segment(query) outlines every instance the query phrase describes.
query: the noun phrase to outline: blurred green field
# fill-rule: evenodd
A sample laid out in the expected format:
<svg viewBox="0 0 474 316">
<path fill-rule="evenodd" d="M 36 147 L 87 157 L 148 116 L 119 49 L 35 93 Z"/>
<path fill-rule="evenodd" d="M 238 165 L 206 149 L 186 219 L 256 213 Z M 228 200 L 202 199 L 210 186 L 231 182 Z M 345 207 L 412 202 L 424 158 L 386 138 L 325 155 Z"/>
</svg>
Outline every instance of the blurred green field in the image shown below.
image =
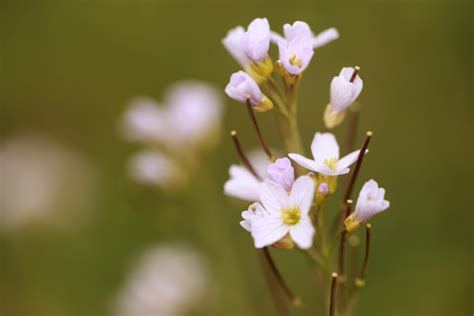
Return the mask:
<svg viewBox="0 0 474 316">
<path fill-rule="evenodd" d="M 239 226 L 240 212 L 247 206 L 226 198 L 222 192 L 229 165 L 238 161 L 227 135 L 229 130 L 237 128 L 245 144 L 258 145 L 248 122 L 245 108 L 228 99 L 221 144 L 202 161 L 199 173 L 185 192 L 171 194 L 141 189 L 126 178 L 125 165 L 134 147 L 120 140 L 117 125 L 127 101 L 138 94 L 159 98 L 164 88 L 178 79 L 193 78 L 211 82 L 224 89 L 229 77 L 238 67 L 219 42 L 228 30 L 237 25 L 247 25 L 254 17 L 267 16 L 273 29 L 280 31 L 284 23 L 299 20 L 307 21 L 315 32 L 333 26 L 341 33 L 340 39 L 318 50 L 302 81 L 300 97 L 300 124 L 305 146 L 309 146 L 313 134 L 323 128 L 322 113 L 328 100 L 329 82 L 342 66 L 360 65 L 365 88 L 359 99 L 363 106 L 359 143 L 365 130 L 372 130 L 375 135 L 357 187 L 365 180 L 373 177 L 386 188 L 391 209 L 373 221 L 374 238 L 367 286 L 362 290 L 358 315 L 468 315 L 473 313 L 472 230 L 473 159 L 472 154 L 473 117 L 472 108 L 472 3 L 468 1 L 359 1 L 313 1 L 247 1 L 228 3 L 217 1 L 64 1 L 4 1 L 0 4 L 1 108 L 1 140 L 22 130 L 43 132 L 78 150 L 91 161 L 99 177 L 98 198 L 85 223 L 75 229 L 58 231 L 39 225 L 32 225 L 11 234 L 0 235 L 0 312 L 3 316 L 38 315 L 100 316 L 109 314 L 111 300 L 124 279 L 134 257 L 149 245 L 167 241 L 189 241 L 205 254 L 211 267 L 216 288 L 216 299 L 210 310 L 212 315 L 271 315 L 273 310 L 250 238 Z M 296 252 L 274 251 L 275 256 L 290 283 L 309 303 L 316 295 L 307 277 L 306 261 Z M 258 115 L 271 147 L 280 146 L 272 115 Z M 342 137 L 345 131 L 340 127 L 335 134 Z"/>
</svg>

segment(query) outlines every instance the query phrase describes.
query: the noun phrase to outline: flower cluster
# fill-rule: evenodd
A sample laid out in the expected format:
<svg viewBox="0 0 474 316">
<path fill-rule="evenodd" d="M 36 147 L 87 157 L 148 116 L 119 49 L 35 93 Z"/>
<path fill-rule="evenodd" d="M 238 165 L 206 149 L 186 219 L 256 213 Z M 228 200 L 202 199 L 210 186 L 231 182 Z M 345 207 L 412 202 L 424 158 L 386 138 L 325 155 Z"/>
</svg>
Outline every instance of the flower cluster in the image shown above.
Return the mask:
<svg viewBox="0 0 474 316">
<path fill-rule="evenodd" d="M 122 120 L 122 134 L 126 140 L 146 146 L 131 158 L 129 165 L 130 176 L 136 181 L 143 184 L 165 188 L 179 187 L 185 183 L 195 164 L 197 155 L 203 150 L 214 145 L 219 130 L 222 113 L 222 103 L 220 95 L 214 87 L 206 83 L 195 81 L 184 81 L 175 84 L 168 88 L 165 94 L 163 105 L 159 105 L 153 99 L 140 97 L 131 100 Z"/>
<path fill-rule="evenodd" d="M 339 145 L 334 134 L 330 132 L 316 132 L 310 147 L 311 157 L 306 155 L 300 139 L 297 122 L 297 91 L 302 75 L 307 69 L 314 56 L 314 51 L 339 37 L 338 30 L 331 28 L 315 36 L 307 23 L 299 21 L 283 25 L 283 36 L 271 30 L 267 18 L 257 18 L 250 23 L 246 29 L 240 26 L 230 30 L 221 42 L 243 69 L 232 74 L 225 90 L 228 96 L 238 102 L 246 105 L 257 137 L 266 156 L 266 160 L 255 165 L 255 158 L 246 155 L 234 130 L 231 134 L 242 165 L 232 165 L 229 170 L 230 178 L 224 185 L 224 194 L 251 203 L 249 207 L 242 212 L 240 225 L 251 234 L 256 248 L 263 249 L 270 267 L 275 267 L 266 247 L 270 246 L 287 249 L 300 248 L 318 265 L 327 267 L 335 262 L 331 258 L 333 247 L 339 239 L 338 266 L 336 270 L 345 277 L 344 267 L 346 235 L 355 231 L 363 223 L 367 223 L 374 215 L 387 209 L 390 203 L 384 199 L 385 190 L 379 187 L 375 180 L 369 180 L 362 187 L 353 213 L 351 197 L 363 159 L 369 151 L 368 146 L 372 136 L 372 132 L 367 132 L 365 141 L 360 148 L 346 148 L 347 154 L 341 155 Z M 345 116 L 360 110 L 360 106 L 354 106 L 363 88 L 363 82 L 359 75 L 360 67 L 345 67 L 329 83 L 329 102 L 324 111 L 323 120 L 326 129 L 332 129 L 342 124 Z M 275 112 L 283 144 L 282 155 L 277 156 L 269 148 L 259 127 L 255 112 Z M 341 208 L 335 213 L 328 213 L 328 201 L 336 198 L 339 178 L 349 174 Z M 275 63 L 269 54 L 270 43 L 277 44 L 279 55 Z M 349 125 L 350 144 L 355 142 L 357 124 Z M 360 285 L 366 267 L 366 263 L 355 283 Z M 333 225 L 327 225 L 327 217 L 333 217 Z M 289 294 L 289 299 L 297 306 L 297 299 Z M 370 224 L 366 224 L 369 233 Z"/>
</svg>

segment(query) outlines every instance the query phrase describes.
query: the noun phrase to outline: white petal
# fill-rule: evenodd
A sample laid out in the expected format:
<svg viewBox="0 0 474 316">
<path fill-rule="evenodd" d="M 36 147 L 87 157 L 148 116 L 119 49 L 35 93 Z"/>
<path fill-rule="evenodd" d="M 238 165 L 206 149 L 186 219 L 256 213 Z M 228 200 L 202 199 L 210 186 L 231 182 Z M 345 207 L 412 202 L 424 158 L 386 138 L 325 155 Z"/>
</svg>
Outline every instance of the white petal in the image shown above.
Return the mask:
<svg viewBox="0 0 474 316">
<path fill-rule="evenodd" d="M 260 184 L 258 188 L 259 197 L 261 202 L 266 210 L 270 212 L 275 212 L 280 213 L 282 208 L 287 206 L 289 197 L 287 193 L 284 188 L 273 182 L 267 180 Z"/>
<path fill-rule="evenodd" d="M 240 221 L 240 223 L 241 227 L 248 231 L 249 232 L 251 232 L 251 228 L 250 224 L 247 220 L 244 220 Z"/>
<path fill-rule="evenodd" d="M 301 155 L 293 153 L 290 153 L 288 156 L 297 163 L 303 167 L 313 171 L 316 171 L 317 165 L 315 161 L 307 158 Z"/>
<path fill-rule="evenodd" d="M 302 35 L 307 36 L 305 37 L 312 38 L 313 34 L 309 26 L 306 22 L 300 21 L 296 21 L 291 25 L 287 23 L 283 27 L 285 38 L 289 41 L 290 41 L 297 36 Z"/>
<path fill-rule="evenodd" d="M 299 248 L 304 249 L 308 249 L 312 246 L 314 234 L 315 234 L 315 230 L 310 220 L 309 216 L 304 216 L 298 224 L 294 226 L 290 227 L 289 232 L 292 239 L 298 246 Z"/>
<path fill-rule="evenodd" d="M 357 150 L 345 156 L 338 161 L 336 165 L 337 170 L 341 170 L 346 168 L 353 164 L 358 158 L 360 151 L 361 150 Z M 368 150 L 366 150 L 365 154 L 368 153 Z"/>
<path fill-rule="evenodd" d="M 231 177 L 224 185 L 224 191 L 226 195 L 237 198 L 247 201 L 254 202 L 258 201 L 258 189 L 259 181 L 246 169 L 243 167 L 234 165 L 229 169 L 229 173 Z"/>
<path fill-rule="evenodd" d="M 230 30 L 229 30 L 225 38 L 222 39 L 222 43 L 227 50 L 232 56 L 243 68 L 247 67 L 250 63 L 250 61 L 242 50 L 241 47 L 241 39 L 242 33 L 243 35 L 245 31 L 242 26 L 238 26 Z"/>
<path fill-rule="evenodd" d="M 291 191 L 289 199 L 289 203 L 290 207 L 295 208 L 299 208 L 302 214 L 308 214 L 312 204 L 314 196 L 315 188 L 315 182 L 311 177 L 307 176 L 300 176 L 294 183 Z"/>
<path fill-rule="evenodd" d="M 272 43 L 277 44 L 281 41 L 286 42 L 286 39 L 284 37 L 277 33 L 273 31 L 271 31 L 270 34 L 270 38 Z"/>
<path fill-rule="evenodd" d="M 328 159 L 339 158 L 339 147 L 335 137 L 332 133 L 316 133 L 312 142 L 311 149 L 314 158 L 316 162 L 320 164 L 324 164 L 324 160 Z"/>
<path fill-rule="evenodd" d="M 255 247 L 260 248 L 271 245 L 279 240 L 285 236 L 288 232 L 288 227 L 282 223 L 281 217 L 279 213 L 274 213 L 265 216 L 256 220 L 252 222 L 252 235 L 254 239 Z"/>
</svg>

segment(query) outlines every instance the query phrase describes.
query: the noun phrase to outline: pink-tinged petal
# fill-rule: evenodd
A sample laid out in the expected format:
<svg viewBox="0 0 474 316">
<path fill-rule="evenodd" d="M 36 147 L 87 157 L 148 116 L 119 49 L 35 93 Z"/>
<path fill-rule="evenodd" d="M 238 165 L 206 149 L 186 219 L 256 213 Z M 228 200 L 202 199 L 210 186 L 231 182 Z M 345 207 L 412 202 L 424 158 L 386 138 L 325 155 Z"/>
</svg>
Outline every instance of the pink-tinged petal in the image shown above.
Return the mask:
<svg viewBox="0 0 474 316">
<path fill-rule="evenodd" d="M 346 80 L 340 76 L 337 76 L 332 79 L 330 86 L 330 102 L 333 111 L 337 113 L 341 112 L 345 110 L 352 105 L 355 99 L 354 96 L 354 84 Z"/>
<path fill-rule="evenodd" d="M 258 63 L 263 61 L 267 55 L 269 49 L 270 39 L 270 29 L 268 21 L 266 18 L 255 18 L 249 25 L 246 32 L 242 34 L 241 41 L 241 45 L 242 49 L 247 57 L 251 60 Z"/>
<path fill-rule="evenodd" d="M 244 228 L 246 231 L 251 232 L 251 228 L 250 224 L 247 220 L 243 220 L 239 222 L 242 228 Z"/>
<path fill-rule="evenodd" d="M 314 137 L 312 142 L 311 149 L 313 156 L 315 160 L 318 164 L 324 164 L 324 160 L 329 159 L 339 159 L 339 147 L 335 137 L 332 133 L 316 133 Z"/>
<path fill-rule="evenodd" d="M 286 39 L 284 37 L 277 33 L 273 31 L 271 31 L 270 34 L 270 39 L 272 43 L 277 44 L 280 42 L 286 42 Z"/>
<path fill-rule="evenodd" d="M 271 245 L 284 237 L 288 232 L 288 227 L 282 223 L 280 214 L 274 213 L 258 219 L 252 222 L 252 237 L 254 238 L 255 248 L 261 248 Z"/>
<path fill-rule="evenodd" d="M 307 169 L 314 171 L 316 171 L 317 165 L 315 161 L 298 154 L 292 153 L 291 152 L 288 156 L 294 161 L 298 164 Z"/>
<path fill-rule="evenodd" d="M 245 31 L 242 26 L 238 26 L 230 30 L 229 30 L 225 38 L 222 39 L 222 43 L 227 50 L 232 56 L 243 68 L 247 67 L 250 63 L 250 61 L 247 57 L 243 51 L 241 47 L 241 38 Z"/>
<path fill-rule="evenodd" d="M 357 150 L 345 156 L 338 161 L 336 165 L 337 170 L 341 170 L 347 168 L 351 165 L 356 161 L 357 161 L 360 151 L 361 150 Z M 368 152 L 368 150 L 366 150 L 365 154 L 369 153 Z"/>
<path fill-rule="evenodd" d="M 258 186 L 260 181 L 256 178 L 246 169 L 244 167 L 233 165 L 229 170 L 230 178 L 224 185 L 224 191 L 226 195 L 244 200 L 244 201 L 255 202 L 259 200 L 258 193 Z"/>
<path fill-rule="evenodd" d="M 313 38 L 313 47 L 316 49 L 325 45 L 339 38 L 339 34 L 336 28 L 330 28 L 321 32 Z"/>
<path fill-rule="evenodd" d="M 290 41 L 294 38 L 301 35 L 311 38 L 313 37 L 313 34 L 309 26 L 306 22 L 300 21 L 295 21 L 292 25 L 288 24 L 288 23 L 283 26 L 283 32 L 287 40 Z"/>
<path fill-rule="evenodd" d="M 288 194 L 284 188 L 277 184 L 267 180 L 260 184 L 258 188 L 259 197 L 261 202 L 266 210 L 272 213 L 280 213 L 282 208 L 288 205 L 288 198 L 289 200 Z"/>
<path fill-rule="evenodd" d="M 289 228 L 289 233 L 293 241 L 297 244 L 299 248 L 304 249 L 308 249 L 312 246 L 314 234 L 315 234 L 315 230 L 311 222 L 310 218 L 306 215 L 307 216 L 303 216 L 298 224 Z"/>
<path fill-rule="evenodd" d="M 293 185 L 294 179 L 294 169 L 291 164 L 291 162 L 288 158 L 284 157 L 284 158 L 277 159 L 274 163 L 269 164 L 267 168 L 267 172 L 270 180 L 274 181 L 284 188 L 285 190 L 289 191 Z"/>
<path fill-rule="evenodd" d="M 260 104 L 263 100 L 263 95 L 258 85 L 252 77 L 243 71 L 239 71 L 231 75 L 230 80 L 225 89 L 225 93 L 231 98 L 237 101 L 245 104 L 249 98 L 252 105 L 256 105 Z"/>
<path fill-rule="evenodd" d="M 314 196 L 315 190 L 315 182 L 311 177 L 307 176 L 300 176 L 294 183 L 290 193 L 289 202 L 289 206 L 292 208 L 299 208 L 302 214 L 308 214 L 312 204 Z"/>
</svg>

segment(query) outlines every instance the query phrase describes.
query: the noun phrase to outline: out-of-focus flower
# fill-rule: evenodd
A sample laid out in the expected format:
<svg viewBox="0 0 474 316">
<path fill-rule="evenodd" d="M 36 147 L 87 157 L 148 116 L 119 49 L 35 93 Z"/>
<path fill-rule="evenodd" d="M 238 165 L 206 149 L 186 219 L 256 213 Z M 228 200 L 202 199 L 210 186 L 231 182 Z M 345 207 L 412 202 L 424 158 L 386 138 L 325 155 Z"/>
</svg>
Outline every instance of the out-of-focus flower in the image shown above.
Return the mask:
<svg viewBox="0 0 474 316">
<path fill-rule="evenodd" d="M 313 160 L 298 154 L 290 153 L 289 157 L 297 163 L 307 169 L 329 176 L 336 176 L 349 173 L 350 169 L 348 167 L 357 160 L 360 150 L 357 150 L 339 159 L 339 147 L 334 135 L 331 133 L 316 133 L 313 140 L 311 147 L 313 158 Z"/>
<path fill-rule="evenodd" d="M 165 139 L 167 127 L 166 124 L 166 113 L 156 102 L 148 98 L 140 97 L 132 100 L 129 105 L 128 110 L 124 113 L 122 128 L 124 137 L 128 140 L 136 142 L 151 143 L 161 142 Z"/>
<path fill-rule="evenodd" d="M 178 145 L 181 149 L 185 146 L 190 146 L 203 144 L 207 140 L 215 133 L 220 126 L 222 113 L 222 100 L 216 88 L 206 83 L 195 81 L 183 81 L 173 85 L 168 89 L 164 99 L 167 107 L 166 117 L 169 128 L 166 132 L 171 146 Z"/>
<path fill-rule="evenodd" d="M 303 35 L 299 35 L 288 41 L 280 41 L 278 44 L 280 57 L 280 61 L 283 66 L 287 72 L 291 75 L 297 75 L 304 71 L 309 64 L 312 58 L 314 53 L 311 39 L 307 36 Z"/>
<path fill-rule="evenodd" d="M 294 170 L 289 159 L 285 157 L 286 158 L 281 158 L 276 160 L 275 162 L 270 164 L 267 169 L 268 177 L 271 181 L 273 181 L 283 187 L 285 190 L 290 191 L 292 187 L 294 180 Z"/>
<path fill-rule="evenodd" d="M 222 43 L 227 50 L 237 62 L 241 65 L 244 70 L 248 67 L 251 62 L 242 49 L 241 42 L 242 35 L 246 32 L 242 26 L 238 26 L 230 30 L 229 30 L 225 38 L 222 39 Z"/>
<path fill-rule="evenodd" d="M 259 185 L 259 198 L 262 204 L 256 203 L 250 206 L 250 208 L 242 213 L 244 220 L 241 224 L 243 227 L 251 232 L 256 248 L 260 248 L 271 245 L 284 238 L 288 234 L 296 245 L 303 249 L 307 249 L 311 247 L 315 230 L 312 225 L 309 213 L 313 200 L 315 188 L 314 180 L 308 176 L 301 176 L 295 181 L 289 194 L 283 187 L 271 181 L 265 181 Z"/>
<path fill-rule="evenodd" d="M 136 182 L 147 185 L 154 185 L 166 188 L 172 187 L 180 182 L 181 175 L 178 166 L 166 156 L 156 151 L 148 150 L 144 150 L 133 155 L 129 163 L 129 173 L 131 178 Z"/>
<path fill-rule="evenodd" d="M 270 40 L 270 29 L 268 21 L 266 18 L 255 18 L 249 25 L 246 31 L 242 34 L 241 39 L 241 47 L 247 58 L 256 63 L 262 63 L 267 56 L 269 48 Z"/>
<path fill-rule="evenodd" d="M 257 111 L 261 112 L 269 110 L 273 108 L 273 104 L 261 91 L 254 79 L 249 75 L 243 71 L 239 71 L 231 75 L 230 80 L 225 89 L 226 94 L 233 99 L 241 103 L 246 104 L 248 100 L 253 108 Z"/>
<path fill-rule="evenodd" d="M 362 79 L 358 76 L 358 67 L 357 69 L 350 67 L 345 67 L 341 70 L 340 74 L 332 79 L 330 87 L 330 103 L 332 107 L 332 111 L 337 112 L 343 111 L 353 104 L 361 92 L 363 87 L 363 83 Z"/>
<path fill-rule="evenodd" d="M 279 34 L 275 32 L 271 32 L 271 41 L 278 45 L 280 41 L 281 42 L 289 42 L 294 38 L 301 35 L 305 36 L 311 39 L 313 49 L 316 49 L 325 45 L 339 38 L 339 32 L 334 28 L 330 28 L 325 30 L 321 32 L 315 36 L 306 22 L 300 21 L 295 21 L 292 25 L 287 23 L 283 27 L 284 37 Z"/>
<path fill-rule="evenodd" d="M 115 316 L 176 316 L 186 314 L 194 308 L 202 307 L 202 300 L 209 294 L 210 282 L 207 266 L 200 254 L 191 248 L 180 245 L 164 245 L 149 249 L 139 261 L 129 277 L 124 287 L 118 294 L 115 305 Z"/>
<path fill-rule="evenodd" d="M 373 180 L 368 180 L 363 186 L 359 194 L 357 202 L 355 211 L 349 216 L 345 219 L 344 223 L 347 231 L 352 231 L 358 228 L 361 222 L 367 222 L 371 218 L 378 213 L 383 211 L 387 209 L 390 205 L 389 201 L 384 199 L 385 191 L 383 188 L 379 188 L 377 182 Z"/>
<path fill-rule="evenodd" d="M 237 165 L 232 165 L 229 170 L 230 179 L 224 184 L 224 191 L 226 195 L 246 201 L 253 202 L 258 201 L 258 187 L 262 179 L 266 179 L 266 170 L 269 163 L 270 163 L 266 155 L 261 151 L 255 151 L 249 155 L 249 159 L 256 172 L 260 179 L 257 178 L 243 166 Z"/>
<path fill-rule="evenodd" d="M 76 150 L 60 144 L 48 137 L 41 136 L 37 134 L 22 134 L 6 139 L 0 146 L 0 211 L 1 215 L 0 230 L 7 232 L 20 229 L 31 223 L 36 222 L 56 227 L 70 228 L 72 224 L 77 224 L 95 199 L 96 175 L 90 163 Z"/>
</svg>

